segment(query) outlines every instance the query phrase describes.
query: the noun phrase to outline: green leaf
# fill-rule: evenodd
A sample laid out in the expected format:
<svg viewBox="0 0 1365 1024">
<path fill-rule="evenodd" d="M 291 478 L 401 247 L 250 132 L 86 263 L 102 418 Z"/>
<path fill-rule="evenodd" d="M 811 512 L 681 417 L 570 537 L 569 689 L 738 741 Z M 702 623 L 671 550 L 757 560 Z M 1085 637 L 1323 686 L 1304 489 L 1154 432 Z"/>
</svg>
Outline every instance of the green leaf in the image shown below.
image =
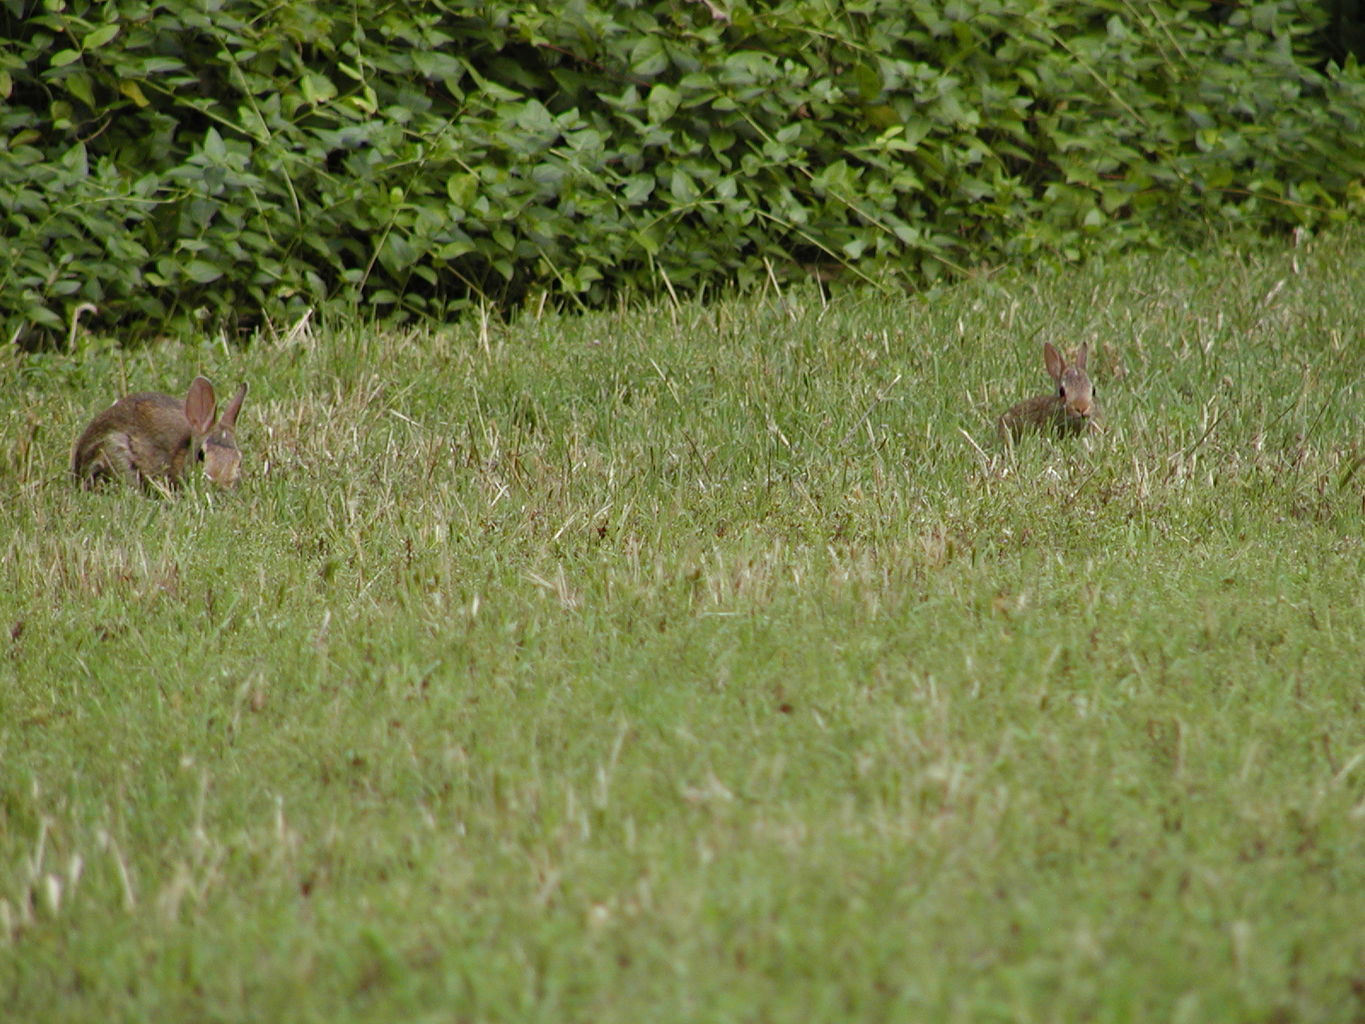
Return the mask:
<svg viewBox="0 0 1365 1024">
<path fill-rule="evenodd" d="M 849 73 L 855 85 L 859 98 L 865 103 L 872 103 L 881 95 L 883 86 L 881 74 L 871 62 L 856 64 Z"/>
<path fill-rule="evenodd" d="M 676 167 L 671 171 L 670 184 L 670 191 L 674 199 L 682 203 L 692 203 L 697 199 L 699 192 L 695 183 L 689 175 L 680 167 Z"/>
<path fill-rule="evenodd" d="M 652 229 L 648 228 L 636 232 L 634 236 L 638 245 L 650 256 L 657 256 L 662 250 L 661 244 Z"/>
<path fill-rule="evenodd" d="M 669 63 L 660 34 L 652 33 L 646 35 L 637 42 L 630 52 L 629 65 L 630 71 L 635 75 L 647 78 L 660 74 L 668 68 Z"/>
<path fill-rule="evenodd" d="M 437 247 L 434 251 L 434 255 L 445 261 L 452 261 L 476 249 L 471 240 L 467 240 L 451 242 Z"/>
<path fill-rule="evenodd" d="M 94 108 L 96 104 L 93 92 L 91 77 L 89 73 L 82 71 L 76 71 L 66 77 L 63 83 L 69 93 L 81 100 L 87 107 Z"/>
<path fill-rule="evenodd" d="M 164 74 L 170 74 L 184 71 L 185 66 L 182 61 L 174 58 L 157 56 L 143 59 L 123 68 L 127 72 L 141 78 Z"/>
<path fill-rule="evenodd" d="M 55 68 L 65 67 L 81 58 L 81 51 L 73 49 L 63 49 L 54 54 L 49 61 L 50 67 Z"/>
<path fill-rule="evenodd" d="M 34 303 L 24 307 L 24 316 L 33 323 L 42 325 L 52 329 L 61 329 L 67 327 L 63 318 L 45 306 Z"/>
<path fill-rule="evenodd" d="M 647 105 L 649 118 L 652 124 L 660 124 L 668 120 L 677 110 L 681 102 L 681 93 L 665 84 L 657 84 L 650 90 Z"/>
<path fill-rule="evenodd" d="M 516 126 L 526 132 L 545 135 L 558 135 L 558 130 L 554 117 L 551 113 L 539 100 L 530 99 L 523 102 L 514 114 Z"/>
<path fill-rule="evenodd" d="M 476 175 L 469 173 L 452 174 L 446 181 L 446 189 L 448 197 L 460 208 L 467 209 L 472 205 L 478 193 L 479 185 L 479 180 Z"/>
<path fill-rule="evenodd" d="M 87 51 L 100 48 L 115 38 L 121 29 L 117 23 L 108 23 L 94 29 L 82 39 L 82 49 Z"/>
<path fill-rule="evenodd" d="M 656 179 L 650 174 L 638 174 L 630 177 L 625 181 L 624 196 L 627 205 L 638 205 L 648 199 L 654 189 Z"/>
<path fill-rule="evenodd" d="M 142 91 L 138 82 L 133 80 L 120 80 L 118 84 L 119 92 L 131 99 L 136 106 L 140 108 L 148 106 L 148 101 Z"/>
<path fill-rule="evenodd" d="M 70 147 L 62 156 L 60 161 L 62 166 L 76 175 L 83 177 L 89 174 L 88 159 L 85 144 L 78 142 Z"/>
<path fill-rule="evenodd" d="M 215 127 L 210 126 L 206 131 L 203 146 L 203 153 L 215 161 L 222 161 L 226 156 L 226 148 L 222 137 Z"/>
<path fill-rule="evenodd" d="M 300 91 L 306 101 L 313 106 L 330 101 L 338 95 L 337 90 L 331 79 L 322 74 L 310 73 L 302 76 L 299 82 Z"/>
<path fill-rule="evenodd" d="M 726 57 L 722 66 L 721 83 L 734 86 L 750 85 L 768 80 L 772 77 L 771 58 L 766 54 L 754 51 L 742 50 L 730 54 Z"/>
<path fill-rule="evenodd" d="M 223 272 L 217 267 L 203 260 L 190 260 L 184 266 L 184 272 L 187 277 L 200 284 L 207 284 L 219 279 Z"/>
</svg>

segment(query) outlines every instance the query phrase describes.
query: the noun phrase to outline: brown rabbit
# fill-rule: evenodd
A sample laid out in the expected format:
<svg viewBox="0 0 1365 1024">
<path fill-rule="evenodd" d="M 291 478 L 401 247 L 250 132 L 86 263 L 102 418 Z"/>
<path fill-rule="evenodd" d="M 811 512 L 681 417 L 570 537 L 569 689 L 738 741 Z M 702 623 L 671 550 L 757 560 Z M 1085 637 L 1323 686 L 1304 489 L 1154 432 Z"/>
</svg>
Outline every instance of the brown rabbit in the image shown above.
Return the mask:
<svg viewBox="0 0 1365 1024">
<path fill-rule="evenodd" d="M 89 489 L 105 479 L 123 479 L 137 487 L 158 479 L 174 487 L 180 483 L 187 460 L 202 459 L 208 479 L 219 486 L 232 487 L 238 478 L 241 456 L 234 437 L 235 421 L 248 388 L 245 382 L 219 418 L 216 414 L 216 398 L 212 384 L 204 376 L 195 377 L 183 401 L 162 393 L 144 392 L 128 395 L 94 417 L 76 443 L 72 457 L 72 470 L 80 487 Z"/>
<path fill-rule="evenodd" d="M 1011 407 L 998 420 L 997 429 L 1002 440 L 1016 441 L 1026 432 L 1053 433 L 1061 437 L 1073 436 L 1095 428 L 1097 409 L 1093 387 L 1086 371 L 1089 344 L 1082 344 L 1076 354 L 1074 363 L 1069 365 L 1056 347 L 1049 342 L 1044 342 L 1044 356 L 1047 370 L 1057 387 L 1056 392 L 1027 399 Z"/>
</svg>

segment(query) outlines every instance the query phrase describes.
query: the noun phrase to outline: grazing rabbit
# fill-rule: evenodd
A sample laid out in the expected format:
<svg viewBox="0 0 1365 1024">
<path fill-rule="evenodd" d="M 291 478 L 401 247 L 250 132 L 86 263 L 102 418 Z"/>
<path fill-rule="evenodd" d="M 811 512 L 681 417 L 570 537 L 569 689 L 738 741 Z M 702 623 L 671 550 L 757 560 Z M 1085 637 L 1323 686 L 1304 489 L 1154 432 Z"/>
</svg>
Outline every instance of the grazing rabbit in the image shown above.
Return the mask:
<svg viewBox="0 0 1365 1024">
<path fill-rule="evenodd" d="M 1097 409 L 1092 384 L 1087 374 L 1088 344 L 1082 344 L 1076 354 L 1074 363 L 1069 365 L 1056 347 L 1049 342 L 1044 342 L 1044 356 L 1047 370 L 1058 388 L 1054 393 L 1029 398 L 1011 407 L 998 420 L 997 429 L 1002 440 L 1016 441 L 1026 432 L 1053 433 L 1060 437 L 1076 435 L 1095 428 Z"/>
<path fill-rule="evenodd" d="M 212 384 L 204 376 L 195 377 L 183 401 L 162 393 L 145 392 L 128 395 L 94 417 L 76 443 L 72 457 L 72 470 L 80 487 L 89 489 L 104 479 L 123 479 L 137 487 L 159 478 L 171 486 L 180 484 L 187 460 L 201 459 L 210 482 L 230 488 L 237 482 L 241 456 L 234 437 L 235 421 L 248 388 L 245 382 L 219 418 L 216 414 L 216 398 Z"/>
</svg>

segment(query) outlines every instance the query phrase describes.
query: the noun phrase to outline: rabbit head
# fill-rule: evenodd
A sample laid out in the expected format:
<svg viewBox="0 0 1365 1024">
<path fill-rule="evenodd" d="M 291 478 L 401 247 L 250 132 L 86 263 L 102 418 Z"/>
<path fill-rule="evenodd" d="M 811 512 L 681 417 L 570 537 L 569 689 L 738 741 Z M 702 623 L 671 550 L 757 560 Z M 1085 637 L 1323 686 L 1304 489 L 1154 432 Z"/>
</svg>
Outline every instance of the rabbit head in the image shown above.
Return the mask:
<svg viewBox="0 0 1365 1024">
<path fill-rule="evenodd" d="M 1081 344 L 1073 363 L 1068 364 L 1061 352 L 1048 341 L 1044 346 L 1044 357 L 1047 370 L 1055 385 L 1055 391 L 1021 401 L 1004 412 L 997 421 L 998 435 L 1009 444 L 1017 441 L 1026 433 L 1046 434 L 1061 437 L 1077 436 L 1096 427 L 1098 411 L 1093 387 L 1087 373 L 1088 344 Z"/>
<path fill-rule="evenodd" d="M 1088 358 L 1088 343 L 1084 343 L 1079 347 L 1073 363 L 1068 364 L 1059 350 L 1050 342 L 1044 342 L 1044 356 L 1047 369 L 1058 389 L 1057 396 L 1061 403 L 1062 413 L 1069 423 L 1080 429 L 1091 420 L 1095 410 L 1094 391 L 1086 370 Z"/>
<path fill-rule="evenodd" d="M 195 453 L 204 464 L 205 475 L 214 484 L 225 487 L 235 486 L 240 472 L 241 454 L 235 439 L 235 422 L 248 389 L 247 383 L 243 383 L 220 417 L 216 415 L 216 397 L 211 383 L 201 375 L 193 380 L 185 401 L 185 416 L 190 425 Z"/>
</svg>

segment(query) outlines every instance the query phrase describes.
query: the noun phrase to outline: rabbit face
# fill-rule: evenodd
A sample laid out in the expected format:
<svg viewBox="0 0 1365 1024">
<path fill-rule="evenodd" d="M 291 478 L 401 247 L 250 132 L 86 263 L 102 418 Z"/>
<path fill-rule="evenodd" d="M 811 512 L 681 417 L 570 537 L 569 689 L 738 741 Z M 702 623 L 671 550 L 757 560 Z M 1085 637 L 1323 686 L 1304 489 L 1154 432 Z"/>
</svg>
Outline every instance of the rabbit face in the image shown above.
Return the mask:
<svg viewBox="0 0 1365 1024">
<path fill-rule="evenodd" d="M 1088 377 L 1080 367 L 1068 367 L 1062 376 L 1059 386 L 1059 394 L 1066 414 L 1070 419 L 1085 420 L 1090 418 L 1094 409 L 1093 387 Z"/>
<path fill-rule="evenodd" d="M 236 486 L 240 470 L 241 454 L 231 434 L 223 431 L 217 431 L 206 438 L 200 451 L 200 457 L 203 462 L 205 475 L 209 481 L 218 486 L 229 488 Z"/>
<path fill-rule="evenodd" d="M 242 467 L 242 454 L 239 450 L 236 429 L 238 425 L 238 412 L 242 411 L 242 401 L 247 395 L 247 385 L 243 384 L 218 419 L 214 423 L 212 404 L 200 421 L 210 427 L 203 439 L 203 445 L 199 452 L 199 459 L 203 459 L 203 475 L 220 487 L 235 487 Z M 191 426 L 195 426 L 194 415 L 190 415 Z M 210 388 L 209 396 L 212 403 L 212 390 Z"/>
</svg>

